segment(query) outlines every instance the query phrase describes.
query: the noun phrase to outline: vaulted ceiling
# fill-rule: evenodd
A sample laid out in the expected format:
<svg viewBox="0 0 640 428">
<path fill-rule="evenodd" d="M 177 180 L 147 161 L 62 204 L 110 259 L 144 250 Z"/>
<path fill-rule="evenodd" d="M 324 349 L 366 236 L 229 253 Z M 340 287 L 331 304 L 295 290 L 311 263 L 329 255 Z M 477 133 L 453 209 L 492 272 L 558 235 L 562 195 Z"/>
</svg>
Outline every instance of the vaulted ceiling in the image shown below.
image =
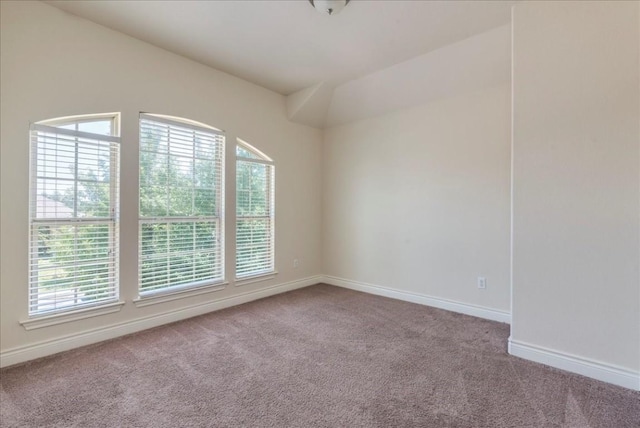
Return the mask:
<svg viewBox="0 0 640 428">
<path fill-rule="evenodd" d="M 117 1 L 46 1 L 51 5 L 243 79 L 287 96 L 290 119 L 318 127 L 337 125 L 360 117 L 345 117 L 341 111 L 351 111 L 352 107 L 345 105 L 331 106 L 341 102 L 336 97 L 336 89 L 352 85 L 386 70 L 386 79 L 390 80 L 389 71 L 397 66 L 414 67 L 413 74 L 420 74 L 418 67 L 433 66 L 427 57 L 431 53 L 509 23 L 513 1 L 430 1 L 402 0 L 374 1 L 352 0 L 339 15 L 325 16 L 313 9 L 307 0 L 284 0 L 242 1 L 238 0 L 188 1 L 121 0 Z M 505 55 L 500 52 L 500 64 L 493 64 L 492 68 L 504 70 Z M 422 81 L 414 83 L 442 86 L 435 80 L 431 83 Z M 489 45 L 475 47 L 486 51 Z M 497 50 L 503 51 L 504 39 Z M 438 70 L 433 79 L 442 74 Z"/>
</svg>

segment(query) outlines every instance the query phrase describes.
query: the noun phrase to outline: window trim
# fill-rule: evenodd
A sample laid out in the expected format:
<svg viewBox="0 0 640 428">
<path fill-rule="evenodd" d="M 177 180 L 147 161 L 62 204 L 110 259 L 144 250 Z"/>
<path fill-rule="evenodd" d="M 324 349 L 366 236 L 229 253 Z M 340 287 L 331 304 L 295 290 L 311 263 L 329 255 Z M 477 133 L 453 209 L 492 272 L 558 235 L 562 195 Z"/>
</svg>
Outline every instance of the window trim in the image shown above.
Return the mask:
<svg viewBox="0 0 640 428">
<path fill-rule="evenodd" d="M 195 286 L 178 289 L 174 289 L 172 292 L 166 292 L 141 295 L 133 300 L 134 305 L 138 308 L 172 301 L 200 295 L 224 290 L 229 283 L 226 281 L 199 286 Z"/>
<path fill-rule="evenodd" d="M 234 286 L 239 287 L 255 283 L 267 281 L 276 278 L 279 273 L 275 268 L 273 271 L 266 272 L 248 276 L 242 277 L 235 280 Z"/>
<path fill-rule="evenodd" d="M 36 122 L 35 125 L 43 125 L 53 127 L 58 127 L 74 123 L 84 123 L 98 121 L 108 119 L 112 121 L 112 136 L 121 136 L 120 132 L 121 116 L 119 112 L 112 112 L 110 113 L 84 114 L 80 115 L 60 117 Z"/>
<path fill-rule="evenodd" d="M 236 155 L 236 159 L 246 159 L 263 163 L 274 165 L 274 160 L 263 152 L 258 149 L 247 142 L 239 138 L 236 138 L 236 145 L 241 147 L 245 150 L 250 152 L 259 157 L 257 158 L 249 158 L 241 156 Z"/>
<path fill-rule="evenodd" d="M 28 221 L 29 225 L 27 313 L 29 319 L 19 322 L 28 330 L 119 311 L 124 302 L 120 301 L 119 267 L 120 191 L 119 183 L 120 173 L 120 113 L 99 113 L 49 119 L 30 124 L 29 191 L 29 200 Z M 33 290 L 40 287 L 39 282 L 33 280 L 34 255 L 38 250 L 38 237 L 34 230 L 35 225 L 76 225 L 87 224 L 110 224 L 109 241 L 113 246 L 108 263 L 109 269 L 113 274 L 112 288 L 113 296 L 103 300 L 72 305 L 47 310 L 33 311 Z M 33 146 L 38 144 L 34 132 L 47 133 L 110 143 L 109 154 L 109 217 L 77 217 L 76 207 L 74 203 L 74 217 L 67 219 L 63 218 L 43 219 L 37 218 L 37 200 L 38 164 L 37 149 Z M 111 135 L 101 134 L 62 128 L 60 126 L 100 121 L 111 121 Z M 78 147 L 76 142 L 75 168 L 74 184 L 78 182 L 77 171 L 77 153 Z"/>
<path fill-rule="evenodd" d="M 238 276 L 238 225 L 240 220 L 257 216 L 239 216 L 237 212 L 238 201 L 237 200 L 238 189 L 236 180 L 236 202 L 235 225 L 236 239 L 235 254 L 235 285 L 239 286 L 257 282 L 264 281 L 274 278 L 278 273 L 276 266 L 276 257 L 275 234 L 276 230 L 275 221 L 275 163 L 273 159 L 249 143 L 239 138 L 236 138 L 235 159 L 236 179 L 237 181 L 238 162 L 247 162 L 260 164 L 269 166 L 270 176 L 267 183 L 269 198 L 268 202 L 269 208 L 269 214 L 257 217 L 269 220 L 271 233 L 270 238 L 270 245 L 271 265 L 269 269 L 255 271 L 251 271 L 243 275 Z M 237 146 L 257 156 L 256 158 L 237 155 Z"/>
<path fill-rule="evenodd" d="M 65 312 L 60 312 L 35 316 L 19 322 L 27 331 L 56 325 L 113 313 L 119 312 L 126 303 L 122 299 L 117 301 L 89 307 L 78 308 L 74 310 Z"/>
</svg>

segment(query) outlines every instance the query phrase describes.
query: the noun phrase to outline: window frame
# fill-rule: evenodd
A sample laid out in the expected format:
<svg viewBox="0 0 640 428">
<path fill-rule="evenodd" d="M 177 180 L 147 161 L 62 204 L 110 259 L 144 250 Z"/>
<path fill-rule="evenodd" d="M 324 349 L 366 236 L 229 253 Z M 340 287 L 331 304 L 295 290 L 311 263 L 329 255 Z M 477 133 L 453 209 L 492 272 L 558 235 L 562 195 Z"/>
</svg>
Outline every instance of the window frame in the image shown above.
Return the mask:
<svg viewBox="0 0 640 428">
<path fill-rule="evenodd" d="M 226 284 L 225 279 L 225 180 L 225 135 L 223 130 L 189 119 L 153 113 L 140 113 L 139 118 L 139 171 L 141 166 L 143 147 L 143 121 L 148 121 L 167 126 L 168 130 L 173 128 L 192 131 L 195 139 L 196 132 L 207 134 L 213 137 L 217 146 L 217 156 L 214 161 L 219 166 L 217 186 L 216 190 L 218 197 L 217 205 L 218 209 L 217 213 L 205 216 L 191 215 L 180 216 L 160 215 L 142 215 L 142 176 L 139 177 L 138 193 L 138 238 L 137 242 L 138 262 L 137 266 L 138 274 L 138 297 L 134 302 L 137 306 L 142 307 L 155 302 L 159 303 L 219 289 Z M 208 279 L 171 285 L 157 286 L 148 290 L 143 289 L 143 271 L 145 255 L 143 253 L 143 225 L 158 224 L 192 223 L 194 228 L 194 247 L 195 245 L 195 226 L 199 222 L 214 221 L 218 232 L 217 245 L 217 257 L 219 268 L 219 275 Z M 167 266 L 169 263 L 171 252 L 167 250 Z M 171 156 L 167 148 L 167 160 Z M 195 162 L 196 156 L 190 158 Z M 166 188 L 170 189 L 169 182 Z M 170 205 L 167 199 L 167 207 Z"/>
<path fill-rule="evenodd" d="M 236 178 L 236 205 L 235 228 L 236 233 L 235 264 L 235 279 L 237 284 L 251 283 L 262 278 L 270 279 L 277 273 L 275 263 L 275 165 L 274 160 L 261 151 L 242 139 L 237 138 L 235 150 L 236 154 L 235 158 Z M 240 249 L 238 228 L 240 223 L 243 219 L 264 219 L 268 221 L 269 235 L 269 246 L 268 250 L 269 260 L 269 266 L 265 269 L 260 269 L 245 271 L 239 275 L 239 253 Z M 267 201 L 268 213 L 264 215 L 243 216 L 238 213 L 239 201 L 238 195 L 239 189 L 237 179 L 239 162 L 254 163 L 267 166 L 267 181 L 265 190 L 267 194 Z M 249 157 L 238 155 L 238 148 L 247 151 L 255 157 Z"/>
<path fill-rule="evenodd" d="M 28 317 L 25 326 L 47 319 L 68 317 L 80 312 L 111 311 L 114 306 L 121 306 L 119 283 L 119 254 L 120 198 L 119 191 L 121 139 L 120 134 L 120 113 L 101 113 L 62 117 L 37 122 L 30 124 L 29 196 L 28 222 L 29 226 L 28 263 L 29 268 L 27 309 Z M 74 303 L 66 304 L 70 299 L 60 297 L 57 283 L 49 293 L 53 303 L 40 303 L 39 299 L 45 286 L 40 280 L 41 269 L 39 263 L 43 257 L 40 253 L 40 228 L 74 227 L 74 247 L 78 242 L 78 227 L 104 225 L 108 226 L 107 243 L 109 247 L 106 257 L 108 282 L 97 289 L 102 293 L 107 293 L 105 297 L 92 301 L 78 303 L 78 294 L 86 291 L 77 291 L 89 287 L 87 283 L 79 285 L 72 280 L 62 283 L 63 287 L 70 285 L 69 289 L 73 289 Z M 80 148 L 99 148 L 102 144 L 106 145 L 109 155 L 109 207 L 107 216 L 79 216 L 77 202 L 78 204 L 79 183 L 87 181 L 79 178 Z M 60 180 L 72 183 L 74 203 L 71 216 L 60 217 L 56 215 L 47 218 L 46 211 L 40 218 L 38 214 L 39 197 L 50 198 L 44 194 L 38 196 L 39 180 Z M 53 142 L 56 151 L 53 159 L 57 159 L 61 141 L 65 138 L 71 139 L 64 144 L 74 144 L 73 165 L 73 178 L 60 178 L 57 174 L 57 167 L 53 176 L 39 175 L 40 167 L 47 168 L 46 160 L 42 160 L 38 155 L 41 146 Z M 110 121 L 110 135 L 77 130 L 80 123 Z M 73 254 L 73 263 L 66 261 L 76 269 L 83 264 L 77 264 L 76 259 L 81 250 L 76 250 Z M 90 259 L 93 265 L 98 265 L 103 258 Z M 74 131 L 61 127 L 75 124 Z M 77 280 L 77 271 L 72 271 Z M 48 321 L 51 325 L 57 322 Z"/>
</svg>

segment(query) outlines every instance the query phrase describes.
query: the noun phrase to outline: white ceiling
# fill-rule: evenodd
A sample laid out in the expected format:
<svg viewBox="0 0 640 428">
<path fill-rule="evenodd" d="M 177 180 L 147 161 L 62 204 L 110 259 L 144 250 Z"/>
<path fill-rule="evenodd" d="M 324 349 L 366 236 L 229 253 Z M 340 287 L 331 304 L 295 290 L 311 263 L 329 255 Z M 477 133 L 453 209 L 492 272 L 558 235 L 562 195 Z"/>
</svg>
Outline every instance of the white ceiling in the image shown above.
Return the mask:
<svg viewBox="0 0 640 428">
<path fill-rule="evenodd" d="M 190 1 L 121 0 L 117 1 L 46 1 L 51 5 L 197 61 L 285 95 L 325 82 L 334 87 L 510 22 L 510 10 L 515 1 L 450 1 L 352 0 L 339 15 L 325 16 L 314 10 L 307 0 L 282 0 L 242 1 L 238 0 Z"/>
</svg>

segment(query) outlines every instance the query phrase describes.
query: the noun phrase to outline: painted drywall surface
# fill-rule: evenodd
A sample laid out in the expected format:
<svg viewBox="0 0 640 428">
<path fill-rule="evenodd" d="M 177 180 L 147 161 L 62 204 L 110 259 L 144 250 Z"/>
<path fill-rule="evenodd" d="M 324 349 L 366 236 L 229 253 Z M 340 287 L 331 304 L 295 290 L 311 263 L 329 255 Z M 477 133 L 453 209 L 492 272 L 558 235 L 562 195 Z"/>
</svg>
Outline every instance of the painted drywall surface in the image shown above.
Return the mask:
<svg viewBox="0 0 640 428">
<path fill-rule="evenodd" d="M 78 332 L 125 322 L 199 303 L 319 274 L 321 255 L 321 131 L 287 121 L 284 97 L 226 74 L 214 70 L 66 13 L 40 2 L 1 2 L 1 187 L 1 347 L 4 351 Z M 279 272 L 276 278 L 268 281 L 236 287 L 232 284 L 222 291 L 136 309 L 131 300 L 137 297 L 137 209 L 138 115 L 140 111 L 166 114 L 193 119 L 225 130 L 229 142 L 238 137 L 255 145 L 276 161 L 276 267 Z M 121 312 L 26 332 L 18 322 L 27 318 L 28 166 L 28 132 L 30 122 L 68 115 L 106 112 L 122 112 L 121 189 L 121 298 L 127 302 Z M 233 223 L 227 222 L 227 250 L 234 252 Z M 233 200 L 232 178 L 234 171 L 229 167 L 227 201 Z M 293 269 L 293 258 L 300 259 L 300 267 Z M 233 267 L 230 257 L 227 261 L 227 272 Z"/>
<path fill-rule="evenodd" d="M 640 201 L 639 168 L 640 121 L 639 18 L 637 2 L 531 2 L 514 7 L 514 52 L 513 71 L 514 111 L 513 286 L 512 339 L 581 358 L 636 371 L 640 368 L 640 276 L 639 205 Z"/>
<path fill-rule="evenodd" d="M 511 25 L 503 25 L 405 61 L 348 81 L 344 83 L 325 81 L 287 96 L 287 105 L 290 119 L 295 122 L 319 127 L 339 125 L 425 104 L 433 101 L 458 95 L 509 82 L 511 65 Z"/>
<path fill-rule="evenodd" d="M 335 126 L 411 107 L 505 83 L 510 81 L 511 43 L 511 25 L 503 25 L 408 60 L 344 83 L 335 88 L 326 116 L 328 126 Z"/>
<path fill-rule="evenodd" d="M 323 169 L 324 273 L 336 277 L 508 312 L 510 299 L 509 288 L 510 90 L 507 84 L 325 130 Z M 487 277 L 487 290 L 478 290 L 477 276 Z"/>
</svg>

